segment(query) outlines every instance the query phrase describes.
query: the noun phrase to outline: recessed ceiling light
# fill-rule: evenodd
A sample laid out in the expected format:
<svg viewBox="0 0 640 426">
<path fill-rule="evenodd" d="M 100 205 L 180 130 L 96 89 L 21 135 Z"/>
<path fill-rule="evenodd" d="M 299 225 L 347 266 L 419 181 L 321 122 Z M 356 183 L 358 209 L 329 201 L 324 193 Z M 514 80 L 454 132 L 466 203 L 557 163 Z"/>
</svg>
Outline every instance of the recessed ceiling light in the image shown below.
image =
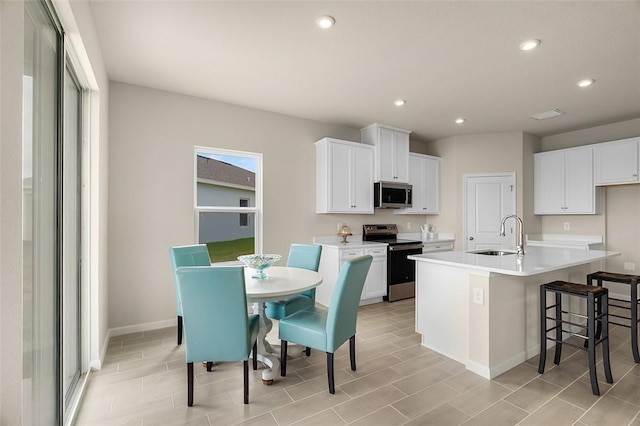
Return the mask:
<svg viewBox="0 0 640 426">
<path fill-rule="evenodd" d="M 317 18 L 316 23 L 320 28 L 324 29 L 328 29 L 332 27 L 335 23 L 335 19 L 332 16 L 326 15 Z"/>
<path fill-rule="evenodd" d="M 394 105 L 398 106 L 402 106 L 406 104 L 407 101 L 403 99 L 399 99 L 394 101 Z"/>
<path fill-rule="evenodd" d="M 524 42 L 520 45 L 520 49 L 524 51 L 528 51 L 533 49 L 537 47 L 541 42 L 541 41 L 536 39 L 532 39 Z"/>
<path fill-rule="evenodd" d="M 455 118 L 455 123 L 458 124 L 462 124 L 467 120 L 464 118 L 457 118 L 456 120 Z"/>
<path fill-rule="evenodd" d="M 580 81 L 577 84 L 579 87 L 584 88 L 589 86 L 593 84 L 595 80 L 591 79 L 584 79 Z"/>
</svg>

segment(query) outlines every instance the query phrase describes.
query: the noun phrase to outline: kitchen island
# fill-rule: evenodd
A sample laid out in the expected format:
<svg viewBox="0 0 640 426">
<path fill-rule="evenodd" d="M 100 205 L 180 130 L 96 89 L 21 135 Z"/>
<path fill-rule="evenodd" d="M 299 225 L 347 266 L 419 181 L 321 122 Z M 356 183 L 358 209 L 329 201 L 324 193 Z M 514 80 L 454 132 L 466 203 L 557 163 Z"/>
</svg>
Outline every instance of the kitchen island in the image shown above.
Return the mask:
<svg viewBox="0 0 640 426">
<path fill-rule="evenodd" d="M 544 283 L 557 280 L 585 283 L 587 274 L 603 268 L 602 261 L 620 253 L 606 251 L 567 249 L 543 247 L 527 247 L 525 255 L 508 254 L 501 256 L 494 256 L 462 251 L 453 251 L 409 256 L 416 264 L 416 331 L 421 334 L 422 345 L 464 364 L 467 369 L 486 378 L 493 378 L 514 367 L 539 353 L 539 286 Z M 579 307 L 569 305 L 573 311 Z"/>
</svg>

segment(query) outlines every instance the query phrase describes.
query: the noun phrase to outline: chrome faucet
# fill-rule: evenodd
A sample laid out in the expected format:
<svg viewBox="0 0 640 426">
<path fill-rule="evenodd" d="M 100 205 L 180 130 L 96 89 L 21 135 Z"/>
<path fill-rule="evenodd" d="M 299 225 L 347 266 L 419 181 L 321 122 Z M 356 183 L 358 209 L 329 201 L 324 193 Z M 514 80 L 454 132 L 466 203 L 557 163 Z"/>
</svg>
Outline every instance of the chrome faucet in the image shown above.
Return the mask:
<svg viewBox="0 0 640 426">
<path fill-rule="evenodd" d="M 506 236 L 505 229 L 505 223 L 507 219 L 511 218 L 515 218 L 519 227 L 519 231 L 517 237 L 516 245 L 516 249 L 517 255 L 525 255 L 524 244 L 524 239 L 523 222 L 517 215 L 513 214 L 512 215 L 508 215 L 503 218 L 501 224 L 500 232 L 500 236 Z"/>
</svg>

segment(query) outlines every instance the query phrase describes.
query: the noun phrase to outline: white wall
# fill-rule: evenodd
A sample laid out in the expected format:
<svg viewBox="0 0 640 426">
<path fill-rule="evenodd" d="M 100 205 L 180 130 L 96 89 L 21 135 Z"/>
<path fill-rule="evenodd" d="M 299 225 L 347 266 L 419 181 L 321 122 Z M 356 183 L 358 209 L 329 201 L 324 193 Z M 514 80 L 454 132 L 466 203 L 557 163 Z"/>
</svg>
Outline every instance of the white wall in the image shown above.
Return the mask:
<svg viewBox="0 0 640 426">
<path fill-rule="evenodd" d="M 621 252 L 622 255 L 611 259 L 606 262 L 607 269 L 611 272 L 639 274 L 640 270 L 640 222 L 639 218 L 640 206 L 640 184 L 610 186 L 604 188 L 604 206 L 603 213 L 598 215 L 555 215 L 542 217 L 542 232 L 553 234 L 575 234 L 600 235 L 605 238 L 606 249 Z M 617 123 L 589 128 L 542 138 L 542 150 L 546 151 L 640 136 L 640 118 Z M 623 267 L 625 261 L 636 263 L 636 272 L 625 271 Z M 563 222 L 570 222 L 571 231 L 563 231 Z"/>
<path fill-rule="evenodd" d="M 565 143 L 563 136 L 540 138 L 520 132 L 458 136 L 424 144 L 412 140 L 412 151 L 441 156 L 441 214 L 431 216 L 414 215 L 404 216 L 393 215 L 391 211 L 376 210 L 375 215 L 315 215 L 315 159 L 313 142 L 325 136 L 360 141 L 359 129 L 330 125 L 188 96 L 180 95 L 112 81 L 110 93 L 110 118 L 109 243 L 109 327 L 116 328 L 174 320 L 175 314 L 173 286 L 167 251 L 169 246 L 194 243 L 193 204 L 193 147 L 197 145 L 264 153 L 265 218 L 263 252 L 286 253 L 291 242 L 311 242 L 314 235 L 334 235 L 337 222 L 346 222 L 359 235 L 364 223 L 397 223 L 401 232 L 416 231 L 421 223 L 434 223 L 439 232 L 456 232 L 459 247 L 462 234 L 462 176 L 467 173 L 506 172 L 515 171 L 518 187 L 517 209 L 524 219 L 526 233 L 551 232 L 542 225 L 550 218 L 533 215 L 533 153 L 549 149 L 548 145 Z M 575 218 L 575 231 L 589 234 L 580 223 L 585 218 Z"/>
<path fill-rule="evenodd" d="M 356 141 L 360 140 L 360 129 L 337 126 L 186 96 L 111 81 L 110 92 L 110 108 L 109 261 L 110 328 L 118 328 L 175 319 L 175 300 L 168 254 L 169 246 L 194 243 L 193 183 L 194 145 L 262 153 L 264 176 L 264 237 L 263 252 L 286 254 L 292 242 L 311 243 L 314 235 L 334 235 L 338 221 L 348 222 L 358 234 L 363 223 L 394 220 L 389 213 L 374 215 L 316 215 L 315 210 L 315 141 L 327 136 Z"/>
<path fill-rule="evenodd" d="M 607 125 L 603 125 L 544 137 L 541 140 L 541 151 L 546 151 L 567 148 L 584 145 L 632 137 L 640 136 L 640 118 L 636 118 Z"/>
<path fill-rule="evenodd" d="M 2 338 L 0 345 L 0 424 L 21 424 L 22 414 L 22 376 L 23 368 L 22 349 L 23 345 L 22 312 L 22 240 L 22 90 L 23 58 L 23 2 L 9 2 L 1 1 L 0 6 L 0 50 L 3 54 L 0 58 L 0 250 L 0 334 Z"/>
<path fill-rule="evenodd" d="M 441 157 L 440 215 L 428 217 L 429 222 L 435 224 L 438 232 L 454 232 L 456 236 L 456 249 L 463 249 L 463 214 L 464 174 L 503 172 L 516 172 L 517 198 L 516 202 L 517 214 L 523 218 L 525 233 L 537 233 L 540 229 L 540 219 L 533 215 L 533 194 L 532 190 L 533 162 L 532 152 L 539 148 L 539 141 L 537 137 L 520 132 L 501 133 L 457 136 L 440 140 L 427 144 L 429 154 Z"/>
</svg>

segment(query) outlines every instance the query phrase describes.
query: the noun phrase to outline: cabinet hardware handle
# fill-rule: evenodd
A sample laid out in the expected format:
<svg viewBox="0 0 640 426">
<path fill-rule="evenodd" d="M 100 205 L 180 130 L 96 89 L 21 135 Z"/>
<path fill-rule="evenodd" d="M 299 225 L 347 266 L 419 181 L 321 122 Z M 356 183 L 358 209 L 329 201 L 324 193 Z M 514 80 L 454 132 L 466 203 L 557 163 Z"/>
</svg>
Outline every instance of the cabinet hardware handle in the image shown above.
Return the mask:
<svg viewBox="0 0 640 426">
<path fill-rule="evenodd" d="M 470 237 L 469 238 L 470 241 L 474 240 L 474 237 L 472 236 Z"/>
</svg>

